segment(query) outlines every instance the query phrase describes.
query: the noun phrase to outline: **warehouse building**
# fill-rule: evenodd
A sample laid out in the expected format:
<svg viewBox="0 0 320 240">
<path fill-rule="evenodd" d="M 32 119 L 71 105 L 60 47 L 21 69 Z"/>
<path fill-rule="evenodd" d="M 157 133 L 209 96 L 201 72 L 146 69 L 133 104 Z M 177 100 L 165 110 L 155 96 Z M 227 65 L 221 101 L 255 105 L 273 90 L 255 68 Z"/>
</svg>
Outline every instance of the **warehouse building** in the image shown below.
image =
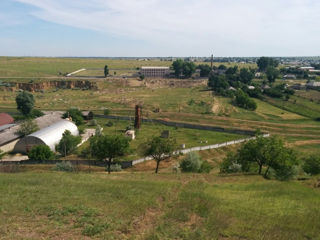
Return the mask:
<svg viewBox="0 0 320 240">
<path fill-rule="evenodd" d="M 157 77 L 162 78 L 168 77 L 170 74 L 170 68 L 168 67 L 141 67 L 141 69 L 140 74 L 146 77 L 153 78 Z"/>
<path fill-rule="evenodd" d="M 8 125 L 9 124 L 13 124 L 14 122 L 14 120 L 9 114 L 5 113 L 0 113 L 0 126 Z"/>
<path fill-rule="evenodd" d="M 14 152 L 19 153 L 23 153 L 25 154 L 29 152 L 32 148 L 33 147 L 39 145 L 47 145 L 53 151 L 55 151 L 55 146 L 59 143 L 62 138 L 63 134 L 66 130 L 70 131 L 72 135 L 76 136 L 80 135 L 77 127 L 73 122 L 66 120 L 62 120 L 52 125 L 25 137 L 18 141 L 14 148 Z"/>
</svg>

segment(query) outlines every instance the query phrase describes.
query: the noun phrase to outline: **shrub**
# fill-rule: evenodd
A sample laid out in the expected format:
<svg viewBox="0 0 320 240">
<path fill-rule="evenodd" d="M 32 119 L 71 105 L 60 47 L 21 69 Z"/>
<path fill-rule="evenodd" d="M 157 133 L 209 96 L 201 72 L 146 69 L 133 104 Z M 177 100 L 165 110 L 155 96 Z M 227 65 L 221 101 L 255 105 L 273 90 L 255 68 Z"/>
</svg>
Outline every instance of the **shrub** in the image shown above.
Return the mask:
<svg viewBox="0 0 320 240">
<path fill-rule="evenodd" d="M 98 120 L 94 119 L 90 121 L 89 126 L 97 126 L 97 121 Z"/>
<path fill-rule="evenodd" d="M 44 114 L 42 111 L 41 111 L 37 109 L 33 109 L 31 112 L 31 113 L 30 117 L 33 118 L 37 118 L 45 115 Z"/>
<path fill-rule="evenodd" d="M 234 102 L 235 105 L 242 108 L 254 111 L 255 109 L 256 111 L 257 106 L 256 102 L 252 99 L 244 92 L 241 90 L 240 90 L 236 92 Z"/>
<path fill-rule="evenodd" d="M 280 181 L 287 181 L 295 178 L 295 176 L 297 176 L 299 171 L 299 167 L 297 166 L 286 166 L 284 167 L 278 168 L 276 169 L 270 168 L 268 174 L 267 172 L 266 178 L 271 179 L 276 179 Z"/>
<path fill-rule="evenodd" d="M 237 156 L 234 154 L 229 152 L 227 156 L 220 165 L 220 172 L 223 173 L 234 173 L 241 172 L 242 170 L 242 165 L 238 163 L 237 162 Z"/>
<path fill-rule="evenodd" d="M 199 170 L 200 173 L 210 173 L 210 171 L 211 171 L 213 167 L 209 164 L 209 162 L 205 160 L 206 161 L 203 161 Z"/>
<path fill-rule="evenodd" d="M 63 162 L 57 163 L 56 164 L 54 168 L 52 169 L 55 171 L 73 172 L 74 171 L 74 167 L 70 161 L 65 162 L 64 160 Z"/>
<path fill-rule="evenodd" d="M 27 119 L 27 120 L 23 122 L 20 126 L 19 131 L 18 129 L 18 134 L 20 134 L 22 136 L 26 136 L 31 134 L 39 130 L 39 128 L 36 122 L 30 119 Z"/>
<path fill-rule="evenodd" d="M 108 109 L 104 109 L 104 115 L 106 116 L 110 115 L 110 110 Z"/>
<path fill-rule="evenodd" d="M 200 157 L 197 153 L 191 152 L 192 153 L 188 153 L 184 159 L 180 162 L 180 167 L 183 173 L 184 172 L 199 172 L 202 163 Z"/>
<path fill-rule="evenodd" d="M 308 158 L 304 159 L 304 163 L 303 168 L 304 171 L 309 174 L 314 175 L 320 174 L 320 157 L 316 156 L 311 156 Z"/>
<path fill-rule="evenodd" d="M 29 159 L 31 160 L 40 161 L 49 160 L 53 160 L 55 157 L 54 153 L 51 150 L 47 145 L 37 145 L 39 146 L 34 146 L 28 154 Z"/>
<path fill-rule="evenodd" d="M 119 164 L 114 164 L 110 166 L 110 171 L 113 172 L 118 172 L 122 171 L 122 166 Z"/>
<path fill-rule="evenodd" d="M 107 128 L 108 127 L 112 127 L 114 125 L 113 122 L 110 121 L 106 123 Z"/>
</svg>

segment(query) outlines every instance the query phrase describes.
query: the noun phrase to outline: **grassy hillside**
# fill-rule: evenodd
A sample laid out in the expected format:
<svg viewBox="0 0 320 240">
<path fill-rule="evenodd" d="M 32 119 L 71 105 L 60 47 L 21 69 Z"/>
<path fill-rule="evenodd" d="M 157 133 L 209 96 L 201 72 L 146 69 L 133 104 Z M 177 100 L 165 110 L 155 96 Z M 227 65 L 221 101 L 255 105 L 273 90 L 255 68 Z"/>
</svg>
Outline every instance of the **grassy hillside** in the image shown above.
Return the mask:
<svg viewBox="0 0 320 240">
<path fill-rule="evenodd" d="M 70 174 L 49 172 L 45 171 L 13 174 L 0 174 L 0 233 L 2 239 L 38 239 L 42 238 L 59 239 L 216 239 L 299 239 L 317 239 L 320 234 L 320 194 L 318 190 L 298 182 L 283 182 L 267 181 L 257 176 L 237 176 L 221 177 L 213 175 L 172 174 L 166 173 L 158 175 L 146 173 L 122 173 L 109 176 L 102 173 L 80 174 Z"/>
</svg>

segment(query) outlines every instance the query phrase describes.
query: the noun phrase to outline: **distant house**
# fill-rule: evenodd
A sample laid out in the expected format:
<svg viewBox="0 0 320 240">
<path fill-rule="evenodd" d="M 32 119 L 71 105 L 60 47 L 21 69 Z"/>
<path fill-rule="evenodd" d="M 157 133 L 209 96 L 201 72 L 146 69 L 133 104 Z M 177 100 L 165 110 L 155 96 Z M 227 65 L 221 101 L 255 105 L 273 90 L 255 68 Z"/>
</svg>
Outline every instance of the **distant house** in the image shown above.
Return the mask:
<svg viewBox="0 0 320 240">
<path fill-rule="evenodd" d="M 283 78 L 286 79 L 296 79 L 296 75 L 292 74 L 286 74 L 288 75 L 284 75 Z"/>
<path fill-rule="evenodd" d="M 168 67 L 141 67 L 140 72 L 140 74 L 146 77 L 152 78 L 156 78 L 156 77 L 160 78 L 164 78 L 169 76 L 170 74 L 170 68 Z"/>
<path fill-rule="evenodd" d="M 315 68 L 310 66 L 306 66 L 304 67 L 300 67 L 301 70 L 308 71 L 316 69 Z"/>
<path fill-rule="evenodd" d="M 306 86 L 308 88 L 320 88 L 320 82 L 312 81 L 311 81 L 307 83 Z"/>
<path fill-rule="evenodd" d="M 254 90 L 256 88 L 253 86 L 248 86 L 249 91 L 250 90 Z"/>
<path fill-rule="evenodd" d="M 15 146 L 13 151 L 17 153 L 28 153 L 32 148 L 32 147 L 40 145 L 46 145 L 53 151 L 55 151 L 55 146 L 59 143 L 63 136 L 63 134 L 66 130 L 70 131 L 72 135 L 76 136 L 80 135 L 77 127 L 73 122 L 66 120 L 62 120 L 50 126 L 42 129 L 34 133 L 23 138 L 17 142 Z"/>
<path fill-rule="evenodd" d="M 11 124 L 15 123 L 14 122 L 14 120 L 9 114 L 5 113 L 0 113 L 0 126 Z"/>
<path fill-rule="evenodd" d="M 261 72 L 257 72 L 256 74 L 255 72 L 255 77 L 258 78 L 262 77 L 262 73 Z"/>
</svg>

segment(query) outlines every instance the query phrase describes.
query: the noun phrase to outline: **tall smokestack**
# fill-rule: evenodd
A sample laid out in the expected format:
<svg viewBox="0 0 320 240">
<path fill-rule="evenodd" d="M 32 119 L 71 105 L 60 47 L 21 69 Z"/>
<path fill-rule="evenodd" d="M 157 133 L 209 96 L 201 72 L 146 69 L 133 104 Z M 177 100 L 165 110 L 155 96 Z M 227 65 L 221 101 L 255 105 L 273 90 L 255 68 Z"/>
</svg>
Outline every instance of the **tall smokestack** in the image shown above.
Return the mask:
<svg viewBox="0 0 320 240">
<path fill-rule="evenodd" d="M 141 125 L 141 107 L 140 105 L 136 105 L 135 110 L 135 121 L 134 125 L 135 129 L 140 129 Z"/>
</svg>

